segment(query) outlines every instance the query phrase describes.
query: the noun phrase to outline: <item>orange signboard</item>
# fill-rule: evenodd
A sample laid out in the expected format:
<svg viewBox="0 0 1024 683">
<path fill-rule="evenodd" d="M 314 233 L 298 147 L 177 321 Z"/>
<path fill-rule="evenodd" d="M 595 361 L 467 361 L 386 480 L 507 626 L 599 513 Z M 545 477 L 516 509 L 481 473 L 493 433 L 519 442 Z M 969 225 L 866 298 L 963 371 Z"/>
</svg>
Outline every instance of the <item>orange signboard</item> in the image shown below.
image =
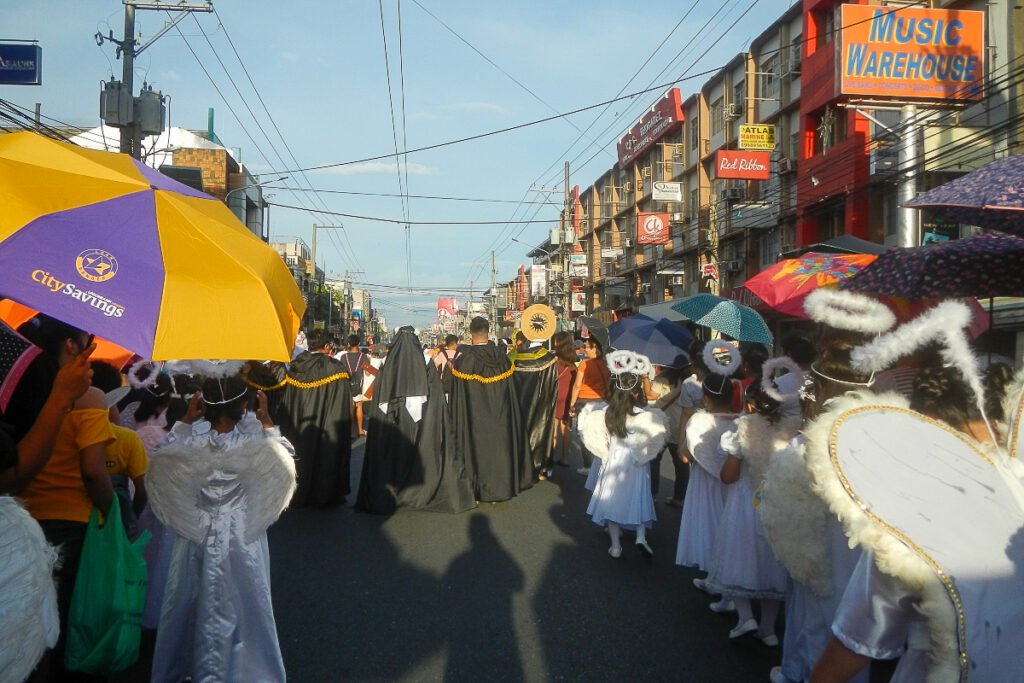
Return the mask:
<svg viewBox="0 0 1024 683">
<path fill-rule="evenodd" d="M 981 99 L 984 70 L 984 12 L 977 11 L 843 4 L 841 8 L 840 67 L 840 93 L 847 95 L 892 96 L 904 99 Z"/>
</svg>

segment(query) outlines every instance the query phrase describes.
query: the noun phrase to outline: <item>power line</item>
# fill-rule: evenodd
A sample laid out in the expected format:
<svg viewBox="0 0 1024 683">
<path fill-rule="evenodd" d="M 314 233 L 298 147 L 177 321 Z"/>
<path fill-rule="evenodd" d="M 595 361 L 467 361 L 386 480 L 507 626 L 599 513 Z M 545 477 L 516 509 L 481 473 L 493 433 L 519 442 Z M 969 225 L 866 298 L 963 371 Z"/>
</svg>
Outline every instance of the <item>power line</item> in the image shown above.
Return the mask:
<svg viewBox="0 0 1024 683">
<path fill-rule="evenodd" d="M 328 214 L 329 215 L 402 225 L 425 225 L 442 226 L 449 225 L 453 226 L 462 225 L 502 225 L 510 222 L 505 220 L 485 221 L 410 221 L 402 219 L 394 219 L 330 211 L 315 210 L 304 207 L 271 202 L 264 203 L 282 208 Z M 516 223 L 558 223 L 558 218 L 532 221 L 516 221 Z"/>
</svg>

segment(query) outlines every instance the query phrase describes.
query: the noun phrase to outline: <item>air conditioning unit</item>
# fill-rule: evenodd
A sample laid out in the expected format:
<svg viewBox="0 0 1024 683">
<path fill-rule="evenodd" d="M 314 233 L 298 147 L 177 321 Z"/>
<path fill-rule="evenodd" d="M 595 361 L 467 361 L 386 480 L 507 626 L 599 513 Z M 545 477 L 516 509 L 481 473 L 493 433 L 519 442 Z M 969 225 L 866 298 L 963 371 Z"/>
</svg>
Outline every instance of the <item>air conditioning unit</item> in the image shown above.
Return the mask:
<svg viewBox="0 0 1024 683">
<path fill-rule="evenodd" d="M 739 201 L 744 199 L 744 190 L 739 188 L 727 188 L 720 191 L 720 199 L 723 201 Z"/>
<path fill-rule="evenodd" d="M 744 113 L 744 106 L 740 103 L 730 103 L 726 109 L 726 117 L 730 119 L 735 118 L 739 118 L 743 117 Z"/>
<path fill-rule="evenodd" d="M 642 177 L 645 178 L 650 178 L 652 174 L 652 168 L 649 166 L 642 168 Z"/>
<path fill-rule="evenodd" d="M 624 183 L 623 187 L 623 191 L 626 192 L 631 192 L 633 189 L 633 183 L 628 181 Z"/>
<path fill-rule="evenodd" d="M 781 157 L 778 162 L 778 170 L 779 174 L 787 174 L 796 172 L 796 161 L 787 157 Z"/>
<path fill-rule="evenodd" d="M 721 263 L 721 269 L 727 272 L 738 272 L 743 270 L 744 266 L 743 261 L 739 260 L 729 260 Z"/>
<path fill-rule="evenodd" d="M 681 212 L 677 212 L 670 215 L 670 222 L 681 222 L 685 221 L 685 214 Z"/>
<path fill-rule="evenodd" d="M 626 248 L 630 248 L 634 246 L 634 239 L 628 237 L 624 239 L 624 245 Z"/>
</svg>

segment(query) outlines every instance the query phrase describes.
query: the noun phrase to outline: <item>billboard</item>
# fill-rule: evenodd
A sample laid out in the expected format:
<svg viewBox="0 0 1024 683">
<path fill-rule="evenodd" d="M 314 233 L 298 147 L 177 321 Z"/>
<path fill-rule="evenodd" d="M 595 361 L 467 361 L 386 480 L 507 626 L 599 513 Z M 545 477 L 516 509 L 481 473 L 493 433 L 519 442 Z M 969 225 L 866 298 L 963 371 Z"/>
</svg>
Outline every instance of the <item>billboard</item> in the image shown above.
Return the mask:
<svg viewBox="0 0 1024 683">
<path fill-rule="evenodd" d="M 776 127 L 772 125 L 750 124 L 740 124 L 738 147 L 743 150 L 774 150 L 776 147 Z"/>
<path fill-rule="evenodd" d="M 723 179 L 765 180 L 770 179 L 770 152 L 764 151 L 740 151 L 718 150 L 716 160 L 716 178 Z"/>
<path fill-rule="evenodd" d="M 890 96 L 904 98 L 980 99 L 983 93 L 985 13 L 980 11 L 930 9 L 909 7 L 885 8 L 875 5 L 842 4 L 841 9 L 842 26 L 839 43 L 840 95 Z"/>
<path fill-rule="evenodd" d="M 35 44 L 17 43 L 0 43 L 0 84 L 19 85 L 41 85 L 41 47 Z"/>
<path fill-rule="evenodd" d="M 457 315 L 459 310 L 459 303 L 458 299 L 451 298 L 447 299 L 437 299 L 437 314 L 438 320 L 443 320 Z"/>
<path fill-rule="evenodd" d="M 617 147 L 619 164 L 622 168 L 651 148 L 663 136 L 676 131 L 682 125 L 683 115 L 679 89 L 671 89 L 633 126 L 618 141 Z"/>
<path fill-rule="evenodd" d="M 642 245 L 663 245 L 669 243 L 669 218 L 667 213 L 641 213 L 637 214 L 637 244 Z"/>
</svg>

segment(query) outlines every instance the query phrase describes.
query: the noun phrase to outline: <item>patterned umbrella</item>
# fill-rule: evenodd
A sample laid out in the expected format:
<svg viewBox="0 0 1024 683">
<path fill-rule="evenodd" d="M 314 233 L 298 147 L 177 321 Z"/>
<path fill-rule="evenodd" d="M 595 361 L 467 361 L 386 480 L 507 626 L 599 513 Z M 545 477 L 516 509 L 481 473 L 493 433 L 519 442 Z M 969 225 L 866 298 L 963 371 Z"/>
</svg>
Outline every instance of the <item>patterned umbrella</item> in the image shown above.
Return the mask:
<svg viewBox="0 0 1024 683">
<path fill-rule="evenodd" d="M 993 232 L 948 242 L 934 243 L 917 247 L 892 249 L 881 255 L 871 264 L 840 284 L 843 288 L 889 295 L 910 299 L 968 297 L 1024 296 L 1024 238 L 1003 233 Z"/>
<path fill-rule="evenodd" d="M 673 309 L 687 317 L 696 324 L 714 329 L 737 340 L 773 344 L 772 335 L 762 317 L 753 309 L 726 298 L 705 293 L 701 293 L 688 297 L 673 305 Z"/>
<path fill-rule="evenodd" d="M 921 209 L 929 209 L 933 215 L 950 222 L 971 224 L 1010 233 L 1024 235 L 1024 153 L 998 160 L 922 194 L 908 202 L 906 206 Z"/>
<path fill-rule="evenodd" d="M 0 321 L 0 412 L 6 411 L 15 387 L 33 359 L 42 351 L 5 324 Z"/>
<path fill-rule="evenodd" d="M 693 339 L 689 331 L 665 319 L 655 319 L 642 314 L 630 316 L 612 324 L 608 329 L 611 344 L 614 348 L 633 351 L 647 356 L 654 364 L 670 367 L 684 367 L 690 362 L 686 350 Z"/>
<path fill-rule="evenodd" d="M 806 318 L 806 314 L 803 310 L 803 301 L 810 292 L 819 287 L 836 287 L 839 282 L 850 277 L 875 260 L 878 256 L 870 254 L 835 254 L 807 253 L 797 258 L 782 260 L 745 282 L 744 287 L 755 294 L 776 311 L 797 317 Z"/>
<path fill-rule="evenodd" d="M 305 304 L 288 268 L 278 254 L 244 227 L 222 202 L 164 176 L 126 155 L 89 150 L 29 133 L 0 135 L 0 273 L 0 294 L 155 360 L 200 358 L 289 360 Z"/>
</svg>

